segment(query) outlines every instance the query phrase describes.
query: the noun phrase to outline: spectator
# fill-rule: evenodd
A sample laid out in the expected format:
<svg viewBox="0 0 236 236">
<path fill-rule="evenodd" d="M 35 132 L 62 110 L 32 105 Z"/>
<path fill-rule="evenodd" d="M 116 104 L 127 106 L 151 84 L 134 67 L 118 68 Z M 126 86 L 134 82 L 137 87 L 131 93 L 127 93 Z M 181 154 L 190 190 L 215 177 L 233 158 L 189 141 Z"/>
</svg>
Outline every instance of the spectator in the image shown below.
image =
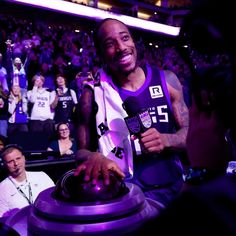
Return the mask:
<svg viewBox="0 0 236 236">
<path fill-rule="evenodd" d="M 0 83 L 0 135 L 7 137 L 8 118 L 8 94 L 5 93 L 2 86 L 1 81 Z"/>
<path fill-rule="evenodd" d="M 112 170 L 122 177 L 126 176 L 126 180 L 138 185 L 143 191 L 146 197 L 152 198 L 166 206 L 178 195 L 182 187 L 183 181 L 183 171 L 177 150 L 184 150 L 188 126 L 188 110 L 183 98 L 182 89 L 181 85 L 176 75 L 170 71 L 161 71 L 156 67 L 152 67 L 148 64 L 142 68 L 137 65 L 137 51 L 132 37 L 126 25 L 118 20 L 112 19 L 104 19 L 94 31 L 94 42 L 104 66 L 100 73 L 100 81 L 96 83 L 90 83 L 91 86 L 85 86 L 79 102 L 79 108 L 78 145 L 79 149 L 77 159 L 85 158 L 84 162 L 78 166 L 75 175 L 85 170 L 85 180 L 92 178 L 95 184 L 100 172 L 102 173 L 106 184 L 109 184 L 109 171 Z M 141 108 L 152 112 L 152 127 L 143 132 L 131 137 L 124 120 L 127 114 L 122 105 L 125 99 L 131 96 L 136 97 L 139 103 Z M 139 105 L 135 103 L 133 106 Z"/>
<path fill-rule="evenodd" d="M 15 85 L 19 85 L 21 88 L 23 93 L 25 93 L 27 91 L 28 85 L 28 81 L 26 76 L 26 72 L 25 71 L 24 66 L 20 58 L 16 57 L 13 61 L 13 70 L 12 83 L 10 84 Z"/>
<path fill-rule="evenodd" d="M 32 86 L 32 81 L 29 79 L 32 78 L 36 73 L 40 72 L 39 56 L 39 52 L 38 51 L 35 47 L 34 44 L 31 44 L 32 46 L 30 50 L 27 55 L 27 64 L 25 65 L 25 69 L 27 76 L 27 88 L 28 90 L 32 89 L 33 85 Z M 46 77 L 45 80 L 46 82 Z"/>
<path fill-rule="evenodd" d="M 0 135 L 0 151 L 4 148 L 7 142 L 7 140 L 5 136 Z M 1 160 L 0 159 L 0 161 L 1 161 Z"/>
<path fill-rule="evenodd" d="M 8 136 L 12 136 L 15 132 L 22 131 L 27 132 L 28 130 L 28 102 L 25 94 L 24 93 L 22 97 L 21 89 L 19 85 L 13 85 L 8 99 L 8 111 L 10 115 L 9 119 L 8 120 Z"/>
<path fill-rule="evenodd" d="M 26 75 L 25 66 L 26 62 L 27 64 L 27 57 L 24 64 L 22 62 L 21 58 L 17 57 L 16 56 L 13 60 L 12 57 L 12 47 L 11 40 L 7 40 L 7 61 L 9 70 L 8 74 L 9 73 L 11 79 L 10 83 L 11 87 L 13 85 L 19 85 L 21 88 L 22 95 L 27 92 L 28 86 L 28 80 Z"/>
<path fill-rule="evenodd" d="M 7 144 L 8 140 L 5 136 L 1 135 L 0 136 L 0 153 Z M 1 156 L 0 158 L 0 182 L 6 177 L 6 173 L 4 172 L 6 172 L 1 164 L 2 162 Z"/>
<path fill-rule="evenodd" d="M 45 79 L 44 86 L 48 91 L 53 91 L 55 89 L 55 85 L 54 80 L 55 82 L 55 76 L 52 72 L 51 67 L 48 63 L 44 62 L 41 65 L 41 67 L 40 72 L 42 76 L 44 76 Z"/>
<path fill-rule="evenodd" d="M 92 80 L 94 80 L 93 76 L 91 72 L 81 72 L 77 73 L 74 80 L 70 83 L 70 87 L 76 92 L 77 98 L 78 99 L 79 99 L 82 93 L 83 88 L 84 84 Z"/>
<path fill-rule="evenodd" d="M 236 56 L 235 35 L 232 30 L 234 23 L 232 19 L 234 12 L 233 2 L 226 0 L 222 5 L 220 1 L 207 0 L 201 1 L 201 0 L 196 1 L 191 13 L 185 20 L 182 26 L 179 39 L 182 45 L 188 45 L 188 49 L 180 48 L 182 54 L 191 69 L 193 77 L 192 88 L 193 102 L 190 109 L 190 120 L 189 131 L 187 137 L 187 149 L 191 167 L 186 178 L 186 186 L 180 196 L 173 201 L 159 216 L 146 224 L 136 235 L 143 235 L 148 234 L 169 235 L 174 230 L 176 234 L 187 235 L 214 235 L 219 233 L 230 236 L 236 235 L 236 226 L 235 228 L 236 214 L 235 208 L 236 204 L 236 181 L 235 177 L 236 163 L 235 149 L 236 145 L 235 132 L 235 115 L 232 110 L 236 101 L 236 79 L 235 81 Z M 217 59 L 220 55 L 228 57 L 230 64 L 216 64 Z M 199 57 L 208 61 L 208 66 L 200 60 L 197 61 L 192 57 L 193 53 Z"/>
<path fill-rule="evenodd" d="M 65 74 L 67 72 L 68 74 L 69 69 L 68 69 L 69 67 L 64 55 L 65 54 L 59 54 L 57 55 L 56 55 L 53 62 L 52 69 L 53 73 L 57 75 L 58 74 Z"/>
<path fill-rule="evenodd" d="M 42 41 L 42 46 L 40 48 L 41 53 L 40 54 L 39 63 L 41 64 L 45 63 L 49 65 L 50 66 L 52 66 L 53 62 L 53 53 L 54 49 L 53 44 L 48 41 L 44 41 L 43 43 Z"/>
<path fill-rule="evenodd" d="M 53 137 L 55 129 L 54 128 L 54 111 L 52 107 L 52 105 L 55 99 L 55 95 L 51 92 L 47 91 L 43 86 L 44 82 L 44 77 L 41 75 L 35 75 L 32 79 L 34 86 L 32 90 L 28 91 L 27 96 L 30 103 L 31 109 L 30 114 L 29 129 L 30 131 L 45 132 L 49 137 Z"/>
<path fill-rule="evenodd" d="M 186 43 L 188 48 L 179 47 L 180 51 L 185 59 L 192 73 L 192 91 L 193 103 L 190 109 L 190 126 L 187 138 L 187 151 L 191 167 L 187 176 L 186 182 L 190 183 L 193 182 L 200 184 L 225 174 L 228 163 L 232 158 L 229 143 L 235 145 L 231 142 L 235 138 L 235 118 L 231 111 L 235 101 L 235 90 L 233 67 L 235 66 L 230 59 L 236 57 L 233 53 L 234 45 L 230 39 L 230 28 L 228 25 L 229 19 L 224 14 L 224 20 L 219 21 L 216 14 L 217 10 L 221 13 L 221 6 L 212 12 L 212 8 L 213 1 L 209 0 L 205 2 L 199 0 L 194 6 L 192 14 L 186 20 L 182 27 L 181 33 L 179 38 L 181 43 Z M 224 63 L 218 64 L 219 57 L 229 58 Z M 195 36 L 201 34 L 205 36 L 200 40 Z M 202 6 L 206 6 L 206 9 L 202 10 Z M 228 39 L 230 43 L 223 43 Z M 193 54 L 199 59 L 197 61 Z"/>
<path fill-rule="evenodd" d="M 70 128 L 73 129 L 73 119 L 75 107 L 77 103 L 78 103 L 76 94 L 74 90 L 67 87 L 67 81 L 64 75 L 59 73 L 56 77 L 56 90 L 52 92 L 52 93 L 55 98 L 53 105 L 55 112 L 54 120 L 56 125 L 62 122 L 68 123 L 70 124 Z"/>
<path fill-rule="evenodd" d="M 47 150 L 50 151 L 54 151 L 60 153 L 61 156 L 70 156 L 75 154 L 77 150 L 77 145 L 75 141 L 70 135 L 70 129 L 68 124 L 63 122 L 58 124 L 56 129 L 57 133 L 58 139 L 51 142 L 48 147 Z"/>
<path fill-rule="evenodd" d="M 7 71 L 5 67 L 2 64 L 2 59 L 3 61 L 2 55 L 0 52 L 0 83 L 2 84 L 3 90 L 6 93 L 10 92 L 9 91 L 8 80 L 7 78 L 8 74 L 7 76 Z"/>
<path fill-rule="evenodd" d="M 19 146 L 12 144 L 14 145 L 8 145 L 2 150 L 1 155 L 3 162 L 4 167 L 8 170 L 8 175 L 0 184 L 0 217 L 8 217 L 12 215 L 22 208 L 33 203 L 37 197 L 40 192 L 46 189 L 54 186 L 54 183 L 50 177 L 45 173 L 41 171 L 39 172 L 29 172 L 25 170 L 25 158 L 23 154 L 22 150 Z"/>
</svg>

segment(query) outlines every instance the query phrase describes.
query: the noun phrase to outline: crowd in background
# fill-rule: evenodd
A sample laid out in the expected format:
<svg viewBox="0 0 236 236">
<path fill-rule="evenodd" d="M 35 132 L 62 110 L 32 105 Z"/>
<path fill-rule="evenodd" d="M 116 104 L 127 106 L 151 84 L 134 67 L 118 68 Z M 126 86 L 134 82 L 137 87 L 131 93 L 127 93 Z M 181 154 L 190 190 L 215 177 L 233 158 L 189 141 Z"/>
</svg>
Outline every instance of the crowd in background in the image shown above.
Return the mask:
<svg viewBox="0 0 236 236">
<path fill-rule="evenodd" d="M 235 235 L 235 226 L 230 222 L 235 222 L 234 210 L 235 164 L 235 124 L 231 110 L 235 102 L 234 90 L 235 84 L 233 79 L 234 74 L 231 66 L 234 65 L 234 41 L 230 31 L 225 30 L 233 15 L 227 11 L 233 8 L 226 4 L 228 8 L 226 12 L 217 3 L 218 11 L 201 11 L 193 20 L 183 32 L 185 36 L 190 34 L 190 41 L 201 53 L 192 50 L 186 45 L 182 45 L 184 50 L 190 55 L 188 66 L 179 56 L 175 48 L 164 41 L 158 41 L 159 47 L 155 49 L 149 46 L 143 38 L 139 38 L 137 45 L 140 64 L 146 63 L 153 64 L 162 69 L 169 69 L 175 72 L 182 84 L 186 102 L 190 108 L 190 127 L 187 139 L 187 152 L 190 162 L 189 174 L 185 176 L 185 183 L 189 185 L 169 208 L 138 231 L 137 235 L 144 234 L 162 229 L 167 230 L 185 223 L 185 231 L 187 235 L 207 235 L 221 231 L 228 235 Z M 56 113 L 57 108 L 63 109 L 63 102 L 68 101 L 62 97 L 66 95 L 74 106 L 79 101 L 83 82 L 89 79 L 96 79 L 96 72 L 101 64 L 97 58 L 92 39 L 92 32 L 86 31 L 77 32 L 73 29 L 62 26 L 58 27 L 46 24 L 34 23 L 20 19 L 0 15 L 0 23 L 1 29 L 0 38 L 0 150 L 5 145 L 6 137 L 15 130 L 14 123 L 17 119 L 14 113 L 18 108 L 18 118 L 27 121 L 19 126 L 26 132 L 43 127 L 39 115 L 32 106 L 35 101 L 35 97 L 39 98 L 38 105 L 44 108 L 47 100 L 47 131 L 49 126 L 56 130 L 58 137 L 58 141 L 51 142 L 48 148 L 49 152 L 59 147 L 60 140 L 65 140 L 60 153 L 68 152 L 68 146 L 75 151 L 76 142 L 70 140 L 70 128 L 73 129 L 73 106 L 69 106 L 72 113 L 65 117 L 72 123 L 61 122 Z M 195 89 L 192 102 L 189 95 L 189 83 L 191 79 L 195 80 Z M 228 14 L 219 20 L 211 16 L 220 16 L 219 10 Z M 43 68 L 47 68 L 51 79 L 47 79 L 46 74 L 43 74 Z M 214 57 L 202 52 L 209 52 L 209 48 L 213 50 Z M 224 53 L 228 51 L 233 63 L 228 67 L 230 63 L 229 58 Z M 234 159 L 229 163 L 226 176 L 225 169 L 230 157 Z M 45 55 L 43 48 L 45 40 L 48 44 Z M 195 73 L 190 76 L 189 65 Z M 203 37 L 197 37 L 197 44 L 194 38 L 199 35 Z M 16 44 L 20 44 L 17 50 Z M 196 84 L 197 79 L 201 82 Z M 24 78 L 23 82 L 20 78 Z"/>
<path fill-rule="evenodd" d="M 1 96 L 5 106 L 1 108 L 0 116 L 1 128 L 0 133 L 5 136 L 12 135 L 14 130 L 28 131 L 27 129 L 33 131 L 53 131 L 53 124 L 67 121 L 73 123 L 73 104 L 76 105 L 80 97 L 83 82 L 89 79 L 95 79 L 97 71 L 101 64 L 96 54 L 91 31 L 77 31 L 72 27 L 57 25 L 51 25 L 40 22 L 31 22 L 19 17 L 7 16 L 1 16 L 1 22 L 2 28 L 1 37 L 0 74 Z M 180 80 L 187 95 L 188 86 L 184 82 L 188 80 L 188 73 L 183 62 L 177 53 L 174 47 L 168 45 L 163 41 L 158 42 L 159 48 L 152 47 L 140 37 L 137 43 L 137 47 L 139 52 L 139 63 L 150 63 L 164 69 L 169 69 L 175 72 Z M 66 119 L 62 120 L 58 116 L 61 110 L 58 106 L 56 99 L 61 94 L 67 93 L 67 99 L 73 101 L 71 106 L 70 113 Z M 41 100 L 48 99 L 48 104 L 41 101 L 37 110 L 33 105 L 35 102 L 35 98 L 32 94 L 36 93 L 39 87 L 43 88 L 40 94 L 45 93 Z M 20 106 L 20 110 L 21 118 L 13 115 L 16 110 L 16 103 Z M 47 124 L 45 129 L 40 129 L 47 119 Z M 18 122 L 17 129 L 11 127 Z M 189 99 L 186 95 L 187 103 L 189 104 Z M 62 86 L 65 91 L 60 91 Z M 24 118 L 21 114 L 25 114 Z M 4 131 L 2 127 L 6 127 Z"/>
<path fill-rule="evenodd" d="M 79 99 L 84 81 L 95 79 L 97 71 L 101 65 L 96 53 L 93 41 L 91 30 L 78 30 L 73 26 L 53 24 L 41 21 L 30 21 L 21 17 L 1 15 L 0 20 L 1 29 L 0 36 L 0 134 L 7 137 L 19 131 L 46 131 L 51 137 L 55 137 L 56 125 L 61 122 L 67 122 L 71 124 L 70 128 L 74 126 L 75 120 L 73 114 L 76 105 Z M 189 83 L 191 79 L 188 67 L 184 61 L 179 55 L 174 45 L 162 38 L 151 45 L 148 41 L 137 34 L 139 38 L 136 40 L 139 58 L 138 63 L 142 64 L 147 63 L 154 65 L 161 69 L 167 69 L 173 71 L 178 77 L 183 87 L 186 104 L 190 107 L 191 101 L 189 94 Z M 195 62 L 202 65 L 209 63 L 209 58 L 201 58 L 193 54 Z M 226 58 L 217 58 L 217 64 Z M 66 111 L 61 118 L 62 111 Z M 63 110 L 66 103 L 67 109 Z"/>
</svg>

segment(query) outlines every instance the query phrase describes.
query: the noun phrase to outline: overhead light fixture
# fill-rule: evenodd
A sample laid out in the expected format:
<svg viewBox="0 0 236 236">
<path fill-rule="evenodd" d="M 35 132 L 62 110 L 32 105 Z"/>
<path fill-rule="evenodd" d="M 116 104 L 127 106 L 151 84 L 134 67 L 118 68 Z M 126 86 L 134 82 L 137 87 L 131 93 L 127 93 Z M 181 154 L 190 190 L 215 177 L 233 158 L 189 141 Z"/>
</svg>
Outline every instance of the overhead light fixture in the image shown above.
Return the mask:
<svg viewBox="0 0 236 236">
<path fill-rule="evenodd" d="M 95 8 L 61 0 L 52 0 L 48 1 L 38 0 L 8 0 L 8 2 L 13 2 L 27 5 L 37 7 L 44 9 L 49 9 L 61 12 L 75 15 L 85 17 L 90 19 L 101 20 L 107 18 L 114 18 L 119 20 L 125 23 L 126 25 L 137 28 L 171 36 L 176 36 L 179 34 L 180 28 L 150 21 L 137 18 L 129 16 L 119 14 Z"/>
</svg>

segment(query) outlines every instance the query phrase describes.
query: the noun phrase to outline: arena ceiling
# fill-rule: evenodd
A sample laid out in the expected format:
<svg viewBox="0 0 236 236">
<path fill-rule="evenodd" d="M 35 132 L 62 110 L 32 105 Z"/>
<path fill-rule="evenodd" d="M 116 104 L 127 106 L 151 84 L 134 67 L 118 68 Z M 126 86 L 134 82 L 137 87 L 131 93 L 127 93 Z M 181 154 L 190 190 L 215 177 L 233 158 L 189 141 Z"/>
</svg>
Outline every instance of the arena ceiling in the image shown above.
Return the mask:
<svg viewBox="0 0 236 236">
<path fill-rule="evenodd" d="M 108 0 L 100 0 L 97 2 L 103 2 L 109 4 L 111 4 L 111 2 L 118 2 L 122 3 L 127 2 L 134 2 L 146 4 L 150 4 L 156 6 L 164 6 L 169 8 L 176 7 L 187 7 L 191 5 L 192 4 L 192 0 L 137 0 L 133 1 L 121 0 L 112 0 L 114 1 Z"/>
</svg>

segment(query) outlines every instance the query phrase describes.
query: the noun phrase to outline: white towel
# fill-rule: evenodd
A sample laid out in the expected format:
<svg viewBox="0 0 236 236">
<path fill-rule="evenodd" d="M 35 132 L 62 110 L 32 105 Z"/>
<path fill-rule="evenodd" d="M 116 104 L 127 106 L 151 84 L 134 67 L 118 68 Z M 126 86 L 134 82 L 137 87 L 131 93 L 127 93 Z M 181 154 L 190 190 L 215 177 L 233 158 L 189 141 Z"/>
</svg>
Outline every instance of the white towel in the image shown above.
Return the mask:
<svg viewBox="0 0 236 236">
<path fill-rule="evenodd" d="M 100 136 L 99 141 L 99 149 L 106 157 L 115 161 L 126 175 L 128 177 L 133 177 L 133 158 L 131 145 L 130 140 L 130 134 L 126 125 L 124 118 L 128 116 L 125 110 L 123 109 L 122 104 L 123 103 L 110 77 L 102 70 L 100 70 L 100 82 L 99 86 L 93 86 L 95 96 L 95 100 L 98 105 L 98 111 L 96 115 L 96 119 L 97 131 Z M 100 124 L 103 124 L 108 127 L 108 131 L 105 134 L 101 135 L 101 130 L 99 127 Z M 116 156 L 114 152 L 121 149 L 124 150 L 120 158 Z"/>
</svg>

